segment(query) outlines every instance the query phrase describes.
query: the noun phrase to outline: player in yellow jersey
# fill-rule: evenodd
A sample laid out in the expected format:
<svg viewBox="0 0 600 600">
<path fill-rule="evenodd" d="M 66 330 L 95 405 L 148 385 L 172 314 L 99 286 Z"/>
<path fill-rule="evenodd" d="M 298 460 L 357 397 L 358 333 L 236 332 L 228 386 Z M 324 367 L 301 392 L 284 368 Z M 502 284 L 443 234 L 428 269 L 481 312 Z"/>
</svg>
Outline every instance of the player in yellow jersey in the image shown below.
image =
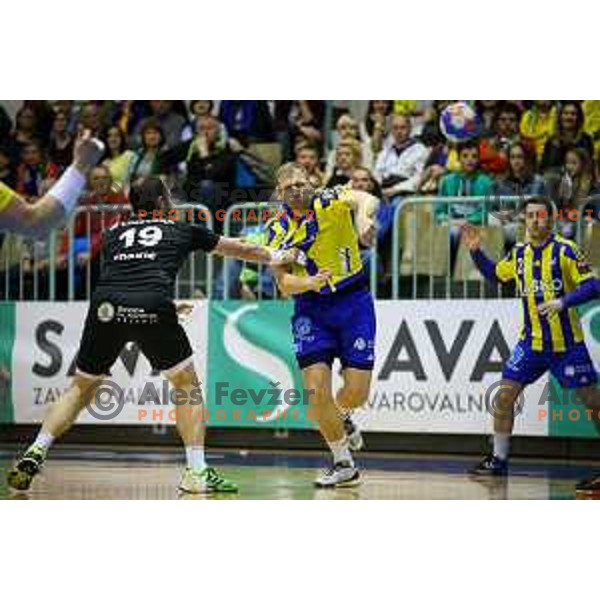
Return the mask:
<svg viewBox="0 0 600 600">
<path fill-rule="evenodd" d="M 574 242 L 552 233 L 552 205 L 548 199 L 535 196 L 524 203 L 526 231 L 526 242 L 517 244 L 506 258 L 495 264 L 481 251 L 479 231 L 472 225 L 463 225 L 463 236 L 475 263 L 486 278 L 496 282 L 516 281 L 523 308 L 523 324 L 519 340 L 504 369 L 502 382 L 499 387 L 498 408 L 494 417 L 494 436 L 493 451 L 472 472 L 476 474 L 507 475 L 509 448 L 514 419 L 514 405 L 524 388 L 549 371 L 554 375 L 563 388 L 575 390 L 600 423 L 600 395 L 597 386 L 597 374 L 587 349 L 575 307 L 600 297 L 600 281 L 595 278 L 583 252 Z"/>
<path fill-rule="evenodd" d="M 281 167 L 278 173 L 277 192 L 284 205 L 280 215 L 267 226 L 268 246 L 283 250 L 295 248 L 301 251 L 302 260 L 288 267 L 274 270 L 278 286 L 283 294 L 293 296 L 295 307 L 292 323 L 296 357 L 303 374 L 305 388 L 311 391 L 312 406 L 322 434 L 333 454 L 333 467 L 321 475 L 314 483 L 320 487 L 333 487 L 359 484 L 359 476 L 350 450 L 360 448 L 363 440 L 349 417 L 350 412 L 364 404 L 368 396 L 374 362 L 375 340 L 375 309 L 360 259 L 359 241 L 370 246 L 375 238 L 375 215 L 379 201 L 369 194 L 344 188 L 325 189 L 318 192 L 311 186 L 307 172 L 297 164 L 290 163 Z M 333 399 L 331 365 L 337 357 L 343 366 L 344 386 Z"/>
<path fill-rule="evenodd" d="M 0 182 L 0 232 L 6 231 L 31 237 L 40 238 L 47 236 L 50 231 L 62 223 L 73 211 L 77 203 L 79 196 L 85 185 L 87 176 L 90 170 L 100 159 L 104 151 L 103 144 L 90 136 L 90 131 L 84 131 L 78 137 L 74 149 L 73 163 L 66 170 L 60 178 L 44 196 L 34 203 L 30 204 L 9 187 Z"/>
</svg>

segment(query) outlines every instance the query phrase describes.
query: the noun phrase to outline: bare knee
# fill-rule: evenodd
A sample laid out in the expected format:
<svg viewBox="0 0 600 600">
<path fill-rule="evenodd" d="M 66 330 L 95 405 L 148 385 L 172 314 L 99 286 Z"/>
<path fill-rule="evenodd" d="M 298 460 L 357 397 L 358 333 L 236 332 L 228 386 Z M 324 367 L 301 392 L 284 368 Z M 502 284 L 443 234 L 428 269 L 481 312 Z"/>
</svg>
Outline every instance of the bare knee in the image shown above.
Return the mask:
<svg viewBox="0 0 600 600">
<path fill-rule="evenodd" d="M 327 405 L 332 402 L 331 393 L 327 388 L 323 387 L 318 387 L 310 390 L 309 397 L 309 401 L 311 406 L 316 410 L 322 409 Z"/>
<path fill-rule="evenodd" d="M 196 371 L 193 365 L 188 365 L 188 366 L 176 371 L 177 372 L 165 374 L 168 380 L 175 389 L 180 389 L 192 387 L 199 387 L 199 380 L 197 376 Z"/>
<path fill-rule="evenodd" d="M 78 399 L 84 404 L 89 402 L 94 399 L 92 398 L 93 388 L 97 386 L 104 378 L 103 376 L 84 376 L 76 374 L 71 381 L 70 390 L 76 392 Z"/>
</svg>

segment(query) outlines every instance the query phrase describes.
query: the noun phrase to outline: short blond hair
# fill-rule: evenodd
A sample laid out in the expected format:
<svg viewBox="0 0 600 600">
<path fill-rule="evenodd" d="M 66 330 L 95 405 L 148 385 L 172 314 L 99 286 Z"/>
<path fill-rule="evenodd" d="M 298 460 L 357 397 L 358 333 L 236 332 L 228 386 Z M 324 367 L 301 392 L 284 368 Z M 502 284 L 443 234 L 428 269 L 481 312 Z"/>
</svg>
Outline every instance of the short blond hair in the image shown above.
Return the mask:
<svg viewBox="0 0 600 600">
<path fill-rule="evenodd" d="M 277 170 L 276 177 L 278 184 L 282 181 L 290 178 L 296 173 L 300 173 L 308 178 L 308 173 L 305 168 L 301 165 L 297 163 L 293 162 L 289 162 L 284 164 Z"/>
</svg>

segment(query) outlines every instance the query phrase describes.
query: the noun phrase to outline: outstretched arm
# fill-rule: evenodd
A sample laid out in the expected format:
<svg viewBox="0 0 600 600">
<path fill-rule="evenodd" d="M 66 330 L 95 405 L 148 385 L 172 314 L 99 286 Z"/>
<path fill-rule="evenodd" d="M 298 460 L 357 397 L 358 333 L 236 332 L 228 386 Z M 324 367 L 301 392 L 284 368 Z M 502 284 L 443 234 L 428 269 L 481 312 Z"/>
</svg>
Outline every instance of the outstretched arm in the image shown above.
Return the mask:
<svg viewBox="0 0 600 600">
<path fill-rule="evenodd" d="M 273 250 L 263 246 L 247 242 L 240 238 L 234 238 L 221 236 L 217 244 L 214 249 L 214 252 L 225 257 L 235 258 L 242 260 L 267 264 L 272 267 L 284 266 L 291 264 L 296 261 L 298 253 L 297 249 L 283 250 Z"/>
<path fill-rule="evenodd" d="M 33 204 L 28 203 L 25 199 L 13 192 L 7 207 L 0 215 L 0 230 L 6 230 L 31 237 L 42 238 L 46 237 L 52 229 L 58 226 L 73 212 L 81 192 L 85 186 L 87 175 L 91 169 L 100 159 L 104 150 L 102 143 L 91 137 L 90 132 L 86 131 L 80 135 L 75 145 L 73 162 L 60 178 L 44 196 Z"/>
<path fill-rule="evenodd" d="M 497 275 L 497 265 L 485 254 L 481 248 L 481 237 L 478 228 L 469 223 L 466 223 L 461 226 L 461 232 L 462 238 L 468 249 L 475 264 L 484 277 L 490 281 L 496 283 L 502 282 Z"/>
</svg>

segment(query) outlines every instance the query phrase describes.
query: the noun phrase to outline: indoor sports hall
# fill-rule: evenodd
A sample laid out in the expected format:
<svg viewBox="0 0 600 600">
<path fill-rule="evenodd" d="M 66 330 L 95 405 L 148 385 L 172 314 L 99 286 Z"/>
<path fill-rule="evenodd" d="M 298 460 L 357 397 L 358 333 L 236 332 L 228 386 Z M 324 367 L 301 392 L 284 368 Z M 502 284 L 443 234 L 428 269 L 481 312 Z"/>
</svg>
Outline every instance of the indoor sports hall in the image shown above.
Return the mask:
<svg viewBox="0 0 600 600">
<path fill-rule="evenodd" d="M 600 101 L 187 101 L 0 101 L 0 184 L 35 206 L 69 170 L 79 130 L 86 129 L 102 143 L 103 156 L 88 173 L 71 215 L 48 234 L 36 239 L 0 228 L 0 499 L 366 500 L 437 499 L 522 500 L 600 498 L 581 489 L 581 482 L 600 474 L 599 410 L 577 390 L 598 388 L 600 365 L 600 300 L 577 290 L 600 277 Z M 106 377 L 93 390 L 72 428 L 52 444 L 29 490 L 8 486 L 9 473 L 38 435 L 47 412 L 61 401 L 78 371 L 78 350 L 90 306 L 101 324 L 120 320 L 120 306 L 93 303 L 106 263 L 105 238 L 135 216 L 131 201 L 136 185 L 150 177 L 161 179 L 173 204 L 147 217 L 149 225 L 136 236 L 124 232 L 117 262 L 152 261 L 162 235 L 156 223 L 179 222 L 264 248 L 283 236 L 278 252 L 297 251 L 290 273 L 309 278 L 321 273 L 324 284 L 304 297 L 313 314 L 281 290 L 281 278 L 269 266 L 198 250 L 184 260 L 173 286 L 177 319 L 190 345 L 207 438 L 201 461 L 236 483 L 237 492 L 186 493 L 179 481 L 190 454 L 178 438 L 172 384 L 150 363 L 139 343 L 126 339 Z M 324 333 L 314 325 L 344 291 L 346 271 L 371 297 L 377 331 L 373 342 L 361 336 L 352 339 L 350 351 L 372 354 L 372 376 L 360 407 L 346 411 L 336 399 L 362 393 L 345 379 L 353 363 L 334 353 L 331 357 L 329 401 L 343 420 L 345 457 L 351 448 L 353 474 L 337 485 L 316 485 L 341 450 L 321 437 L 322 409 L 297 360 L 299 349 Z M 306 236 L 295 245 L 287 234 L 292 212 L 282 199 L 281 166 L 294 163 L 310 187 L 317 226 L 306 225 Z M 501 382 L 524 339 L 546 361 L 513 401 L 514 429 L 507 433 L 494 427 L 504 410 Z M 527 210 L 539 197 L 549 200 L 548 237 L 535 252 Z M 344 202 L 357 233 L 351 244 L 336 239 L 336 218 L 326 221 L 327 212 Z M 360 232 L 361 198 L 376 198 L 368 244 Z M 574 347 L 585 348 L 593 373 L 577 360 L 562 359 Z M 353 327 L 356 312 L 338 319 L 335 340 Z M 500 460 L 474 474 L 473 469 L 486 456 Z M 328 280 L 322 269 L 343 273 Z"/>
</svg>

